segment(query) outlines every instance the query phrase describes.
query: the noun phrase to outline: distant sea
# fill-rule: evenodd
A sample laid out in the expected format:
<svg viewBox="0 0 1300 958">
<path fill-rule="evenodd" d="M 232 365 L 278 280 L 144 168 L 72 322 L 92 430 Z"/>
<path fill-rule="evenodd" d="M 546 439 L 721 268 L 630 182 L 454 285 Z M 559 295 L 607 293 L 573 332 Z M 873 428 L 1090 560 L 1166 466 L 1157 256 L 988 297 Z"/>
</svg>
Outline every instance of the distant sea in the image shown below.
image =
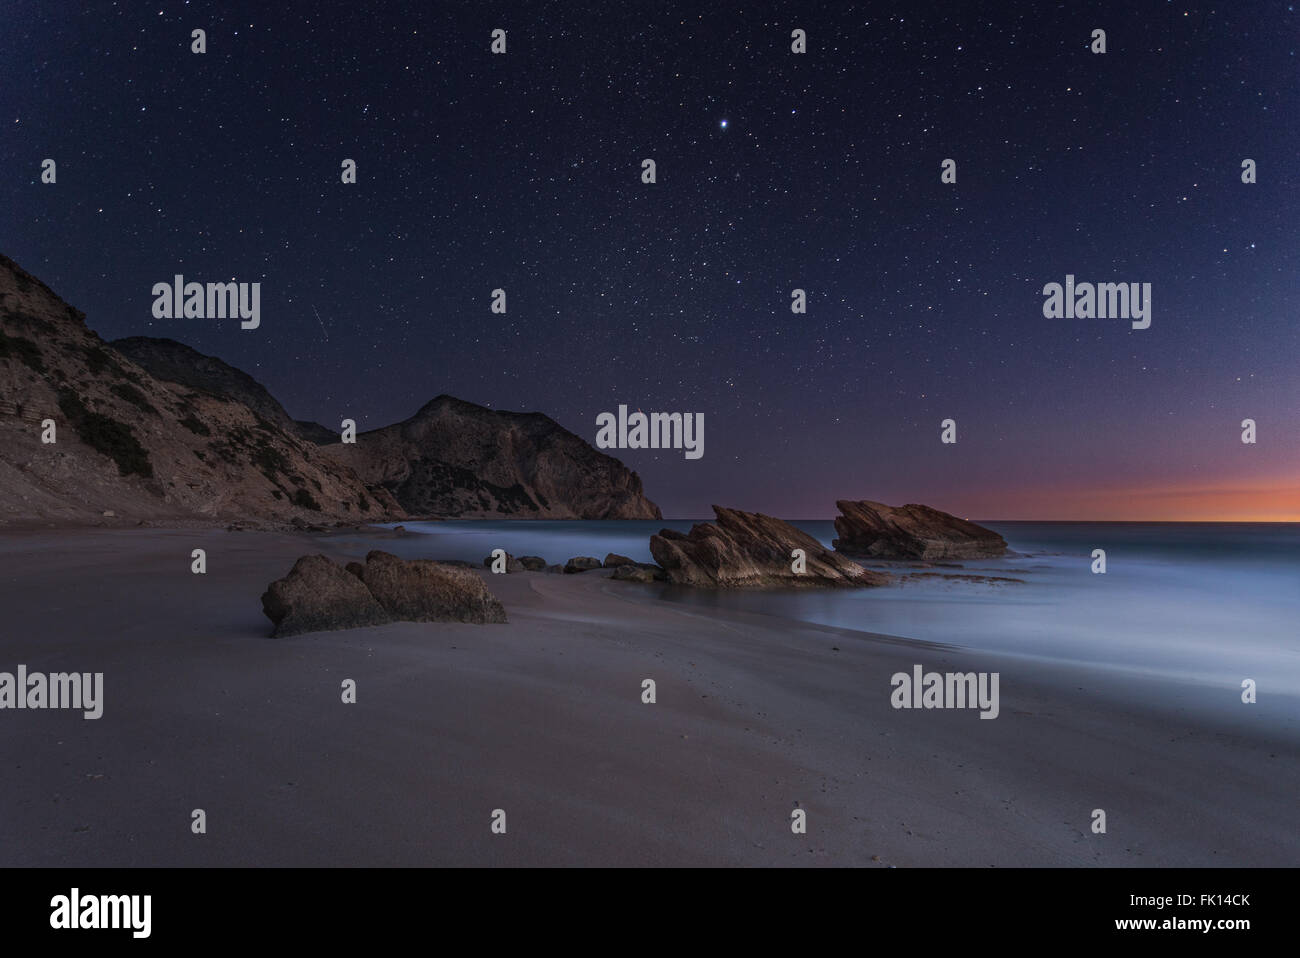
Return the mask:
<svg viewBox="0 0 1300 958">
<path fill-rule="evenodd" d="M 894 573 L 934 572 L 1012 577 L 1024 583 L 963 582 L 935 577 L 906 578 L 900 586 L 861 590 L 704 591 L 666 586 L 651 586 L 664 600 L 741 610 L 1054 662 L 1092 667 L 1219 689 L 1228 703 L 1238 702 L 1240 681 L 1250 677 L 1281 711 L 1300 717 L 1300 523 L 1236 523 L 1028 522 L 989 521 L 980 523 L 1004 535 L 1015 555 L 994 560 L 971 560 L 956 568 L 913 569 L 903 563 L 889 564 Z M 662 527 L 688 531 L 693 521 L 452 521 L 404 524 L 419 535 L 378 545 L 408 557 L 464 559 L 478 563 L 495 548 L 561 563 L 574 556 L 619 553 L 640 561 L 651 561 L 647 540 Z M 828 547 L 835 534 L 830 520 L 793 521 Z M 1105 549 L 1107 573 L 1093 574 L 1091 552 Z"/>
</svg>

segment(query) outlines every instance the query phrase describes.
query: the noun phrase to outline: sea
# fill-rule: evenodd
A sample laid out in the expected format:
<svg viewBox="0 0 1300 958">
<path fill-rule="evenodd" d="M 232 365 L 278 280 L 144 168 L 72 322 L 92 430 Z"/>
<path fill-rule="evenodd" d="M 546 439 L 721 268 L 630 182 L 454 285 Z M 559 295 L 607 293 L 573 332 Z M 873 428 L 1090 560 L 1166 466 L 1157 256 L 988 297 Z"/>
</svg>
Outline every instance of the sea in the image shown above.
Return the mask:
<svg viewBox="0 0 1300 958">
<path fill-rule="evenodd" d="M 1241 683 L 1253 679 L 1258 703 L 1300 718 L 1300 523 L 984 522 L 1008 541 L 1010 556 L 926 567 L 910 563 L 863 563 L 898 575 L 896 586 L 857 590 L 708 591 L 666 585 L 640 586 L 666 601 L 739 610 L 1054 663 L 1153 678 L 1216 690 L 1225 703 L 1241 707 Z M 537 555 L 560 565 L 575 555 L 602 558 L 611 552 L 650 562 L 649 537 L 663 527 L 688 532 L 693 520 L 613 521 L 530 521 L 450 520 L 403 524 L 413 535 L 377 546 L 406 556 L 481 562 L 496 547 L 515 555 Z M 835 535 L 831 520 L 791 521 L 828 547 Z M 1094 549 L 1105 552 L 1105 573 L 1094 572 Z M 952 575 L 982 576 L 980 581 L 953 579 Z"/>
</svg>

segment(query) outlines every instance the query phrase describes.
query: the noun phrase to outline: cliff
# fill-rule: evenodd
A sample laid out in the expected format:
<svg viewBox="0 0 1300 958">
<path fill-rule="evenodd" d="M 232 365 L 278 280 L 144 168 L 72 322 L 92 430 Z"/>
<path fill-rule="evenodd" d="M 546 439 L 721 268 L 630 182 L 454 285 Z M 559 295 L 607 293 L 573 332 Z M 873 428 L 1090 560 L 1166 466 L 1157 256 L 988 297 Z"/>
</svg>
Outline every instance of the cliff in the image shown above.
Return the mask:
<svg viewBox="0 0 1300 958">
<path fill-rule="evenodd" d="M 498 411 L 443 395 L 432 400 L 406 421 L 358 435 L 356 444 L 336 444 L 321 449 L 353 469 L 368 484 L 387 489 L 407 512 L 417 515 L 567 519 L 662 519 L 659 508 L 645 497 L 639 475 L 542 414 Z"/>
<path fill-rule="evenodd" d="M 0 491 L 0 521 L 53 519 L 76 522 L 102 519 L 107 511 L 115 521 L 197 518 L 315 522 L 401 518 L 403 512 L 386 495 L 376 496 L 349 470 L 241 402 L 160 379 L 104 343 L 85 323 L 85 316 L 8 258 L 0 255 Z M 48 421 L 54 425 L 54 443 L 43 443 Z"/>
<path fill-rule="evenodd" d="M 323 444 L 339 441 L 339 434 L 318 423 L 294 420 L 268 390 L 250 375 L 218 358 L 206 355 L 182 343 L 166 338 L 136 336 L 111 341 L 108 345 L 159 379 L 180 384 L 194 390 L 238 401 L 281 429 L 309 442 Z"/>
</svg>

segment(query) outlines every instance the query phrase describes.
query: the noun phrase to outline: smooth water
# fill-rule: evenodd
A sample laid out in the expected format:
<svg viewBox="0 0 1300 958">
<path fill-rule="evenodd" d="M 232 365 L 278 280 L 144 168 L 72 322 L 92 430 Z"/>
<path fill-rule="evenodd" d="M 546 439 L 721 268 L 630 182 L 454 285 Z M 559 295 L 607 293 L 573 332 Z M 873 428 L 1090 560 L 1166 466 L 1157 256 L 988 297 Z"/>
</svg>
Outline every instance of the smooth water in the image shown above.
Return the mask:
<svg viewBox="0 0 1300 958">
<path fill-rule="evenodd" d="M 889 564 L 889 570 L 904 577 L 897 586 L 862 590 L 705 591 L 664 586 L 653 587 L 665 600 L 759 612 L 830 625 L 1059 662 L 1080 664 L 1223 688 L 1238 688 L 1243 677 L 1257 680 L 1260 696 L 1284 694 L 1300 706 L 1300 524 L 987 522 L 1017 554 L 1003 559 L 965 561 L 960 568 Z M 479 562 L 495 548 L 561 563 L 574 556 L 618 553 L 649 562 L 648 538 L 664 526 L 688 532 L 691 521 L 513 521 L 467 520 L 405 524 L 408 531 L 422 533 L 381 546 L 409 557 L 452 558 Z M 1012 577 L 1024 582 L 967 582 L 908 573 L 944 573 Z M 834 531 L 831 521 L 793 522 L 829 547 Z M 1106 574 L 1092 573 L 1092 550 L 1106 550 Z"/>
</svg>

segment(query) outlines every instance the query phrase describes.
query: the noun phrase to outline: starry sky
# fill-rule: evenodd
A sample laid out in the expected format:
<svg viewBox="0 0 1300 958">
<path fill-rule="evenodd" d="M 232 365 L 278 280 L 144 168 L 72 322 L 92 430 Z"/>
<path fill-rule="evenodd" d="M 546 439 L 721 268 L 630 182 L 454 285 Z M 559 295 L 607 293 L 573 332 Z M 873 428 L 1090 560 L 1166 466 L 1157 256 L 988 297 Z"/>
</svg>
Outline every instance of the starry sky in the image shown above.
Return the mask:
<svg viewBox="0 0 1300 958">
<path fill-rule="evenodd" d="M 1300 122 L 1300 19 L 1291 3 L 929 4 L 238 3 L 4 0 L 0 44 L 0 249 L 84 311 L 102 337 L 169 336 L 251 372 L 297 417 L 374 428 L 405 418 L 441 392 L 500 409 L 542 411 L 592 443 L 598 414 L 618 408 L 704 414 L 705 456 L 689 461 L 678 451 L 615 450 L 669 517 L 708 517 L 711 502 L 793 518 L 832 517 L 837 497 L 925 503 L 974 519 L 1300 520 Z M 262 282 L 261 328 L 241 331 L 237 320 L 153 319 L 151 287 L 179 272 L 189 280 Z M 1152 283 L 1152 327 L 1136 331 L 1123 319 L 1044 319 L 1042 287 L 1069 275 L 1078 281 Z M 57 160 L 57 184 L 41 184 L 41 160 Z M 490 312 L 491 290 L 506 289 L 507 314 Z M 807 314 L 790 312 L 793 288 L 807 290 Z M 1241 443 L 1242 419 L 1258 422 L 1258 443 Z M 941 421 L 957 421 L 957 444 L 940 443 Z M 207 53 L 190 52 L 192 29 L 207 30 Z M 1241 183 L 1242 159 L 1256 160 L 1258 183 Z M 808 53 L 790 52 L 793 29 L 807 31 Z M 658 183 L 641 183 L 642 159 L 655 159 Z M 489 52 L 496 27 L 507 31 L 507 54 Z M 940 182 L 943 159 L 957 160 L 957 183 Z M 344 158 L 357 161 L 357 184 L 340 182 Z M 1107 53 L 1090 52 L 1093 29 L 1106 30 Z"/>
</svg>

